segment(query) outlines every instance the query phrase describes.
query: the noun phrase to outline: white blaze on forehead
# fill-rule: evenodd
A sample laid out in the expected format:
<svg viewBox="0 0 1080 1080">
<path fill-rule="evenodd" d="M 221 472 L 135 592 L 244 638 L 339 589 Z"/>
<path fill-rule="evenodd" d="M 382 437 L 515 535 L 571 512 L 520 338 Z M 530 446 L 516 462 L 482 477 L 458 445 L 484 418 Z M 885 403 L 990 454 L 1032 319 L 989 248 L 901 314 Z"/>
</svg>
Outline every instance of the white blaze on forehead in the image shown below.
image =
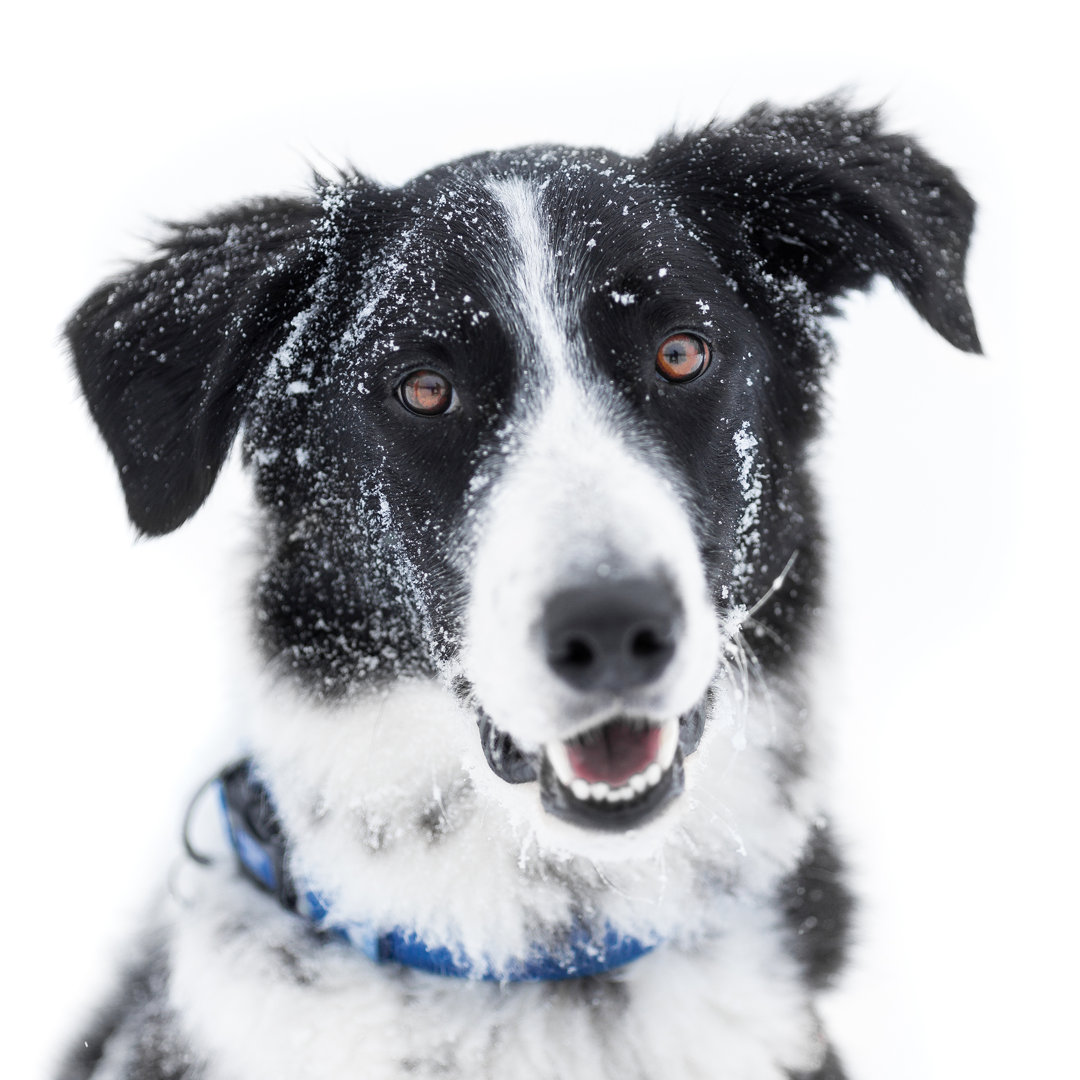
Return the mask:
<svg viewBox="0 0 1080 1080">
<path fill-rule="evenodd" d="M 570 339 L 570 316 L 559 289 L 556 260 L 550 241 L 550 227 L 539 198 L 542 188 L 518 176 L 507 179 L 490 181 L 486 187 L 503 210 L 513 250 L 507 252 L 504 267 L 510 289 L 511 310 L 505 313 L 508 319 L 525 331 L 536 351 L 528 356 L 530 366 L 537 363 L 551 374 L 567 368 L 573 351 Z"/>
</svg>

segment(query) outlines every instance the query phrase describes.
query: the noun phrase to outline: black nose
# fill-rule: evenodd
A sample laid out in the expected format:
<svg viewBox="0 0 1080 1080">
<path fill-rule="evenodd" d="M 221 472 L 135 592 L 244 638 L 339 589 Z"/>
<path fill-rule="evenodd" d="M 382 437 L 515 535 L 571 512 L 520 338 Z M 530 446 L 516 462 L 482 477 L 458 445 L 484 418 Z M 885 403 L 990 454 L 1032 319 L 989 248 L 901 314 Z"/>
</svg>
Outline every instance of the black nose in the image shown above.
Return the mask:
<svg viewBox="0 0 1080 1080">
<path fill-rule="evenodd" d="M 555 595 L 547 606 L 542 625 L 549 666 L 566 682 L 578 690 L 606 690 L 619 693 L 657 680 L 672 658 L 681 626 L 681 609 L 668 585 L 648 579 L 628 579 L 564 591 Z"/>
</svg>

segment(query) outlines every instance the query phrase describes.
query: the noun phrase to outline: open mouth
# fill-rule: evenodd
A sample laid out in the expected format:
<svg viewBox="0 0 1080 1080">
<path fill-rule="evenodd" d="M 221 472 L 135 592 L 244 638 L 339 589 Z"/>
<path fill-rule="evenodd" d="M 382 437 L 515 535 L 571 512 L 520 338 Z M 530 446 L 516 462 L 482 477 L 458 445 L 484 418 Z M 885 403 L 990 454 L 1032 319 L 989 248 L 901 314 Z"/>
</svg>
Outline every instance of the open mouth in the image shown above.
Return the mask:
<svg viewBox="0 0 1080 1080">
<path fill-rule="evenodd" d="M 538 754 L 526 755 L 483 714 L 480 721 L 481 738 L 489 765 L 499 777 L 513 784 L 538 780 L 543 809 L 559 818 L 584 827 L 623 831 L 645 823 L 682 792 L 684 784 L 683 758 L 697 748 L 704 726 L 706 707 L 704 701 L 685 716 L 662 721 L 624 716 L 612 718 L 568 739 L 548 742 Z"/>
<path fill-rule="evenodd" d="M 682 756 L 679 747 L 679 719 L 657 724 L 619 717 L 565 742 L 551 742 L 544 747 L 540 776 L 542 804 L 547 811 L 566 820 L 596 828 L 627 829 L 645 821 L 683 790 Z"/>
</svg>

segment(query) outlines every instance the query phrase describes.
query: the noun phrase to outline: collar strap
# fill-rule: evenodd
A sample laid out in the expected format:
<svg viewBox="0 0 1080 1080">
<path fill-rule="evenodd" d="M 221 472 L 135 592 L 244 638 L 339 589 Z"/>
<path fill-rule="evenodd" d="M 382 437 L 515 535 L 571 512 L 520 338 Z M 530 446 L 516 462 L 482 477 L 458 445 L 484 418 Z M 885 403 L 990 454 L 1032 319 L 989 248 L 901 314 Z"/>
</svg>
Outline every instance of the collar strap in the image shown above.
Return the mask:
<svg viewBox="0 0 1080 1080">
<path fill-rule="evenodd" d="M 555 946 L 534 944 L 525 957 L 515 958 L 496 969 L 484 958 L 469 957 L 462 948 L 428 944 L 414 930 L 399 926 L 387 928 L 354 921 L 335 922 L 329 901 L 315 889 L 293 880 L 286 865 L 286 840 L 268 793 L 255 776 L 250 758 L 223 769 L 216 780 L 228 840 L 243 874 L 265 891 L 274 895 L 283 907 L 310 921 L 321 934 L 348 942 L 376 963 L 395 963 L 442 976 L 499 982 L 563 980 L 599 974 L 619 968 L 651 952 L 658 943 L 623 935 L 607 924 L 599 934 L 575 922 Z"/>
</svg>

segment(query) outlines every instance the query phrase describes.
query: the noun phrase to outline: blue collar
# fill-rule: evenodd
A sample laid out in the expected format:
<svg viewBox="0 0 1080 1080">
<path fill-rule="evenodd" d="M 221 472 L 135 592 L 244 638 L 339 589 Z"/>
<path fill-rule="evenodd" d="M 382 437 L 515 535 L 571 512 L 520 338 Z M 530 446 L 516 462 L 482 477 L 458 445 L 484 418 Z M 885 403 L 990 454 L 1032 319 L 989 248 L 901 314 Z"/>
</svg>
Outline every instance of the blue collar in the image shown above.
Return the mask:
<svg viewBox="0 0 1080 1080">
<path fill-rule="evenodd" d="M 608 925 L 598 934 L 575 922 L 557 945 L 533 945 L 526 956 L 514 959 L 496 969 L 484 958 L 469 957 L 462 948 L 427 944 L 414 930 L 404 927 L 377 927 L 361 922 L 335 922 L 327 900 L 318 891 L 293 881 L 285 865 L 286 840 L 266 789 L 257 781 L 249 758 L 223 770 L 216 780 L 228 840 L 243 874 L 266 891 L 274 894 L 283 906 L 310 921 L 325 936 L 346 941 L 376 963 L 395 963 L 438 975 L 484 981 L 503 982 L 563 980 L 599 974 L 619 968 L 649 953 L 659 943 L 622 935 Z"/>
</svg>

